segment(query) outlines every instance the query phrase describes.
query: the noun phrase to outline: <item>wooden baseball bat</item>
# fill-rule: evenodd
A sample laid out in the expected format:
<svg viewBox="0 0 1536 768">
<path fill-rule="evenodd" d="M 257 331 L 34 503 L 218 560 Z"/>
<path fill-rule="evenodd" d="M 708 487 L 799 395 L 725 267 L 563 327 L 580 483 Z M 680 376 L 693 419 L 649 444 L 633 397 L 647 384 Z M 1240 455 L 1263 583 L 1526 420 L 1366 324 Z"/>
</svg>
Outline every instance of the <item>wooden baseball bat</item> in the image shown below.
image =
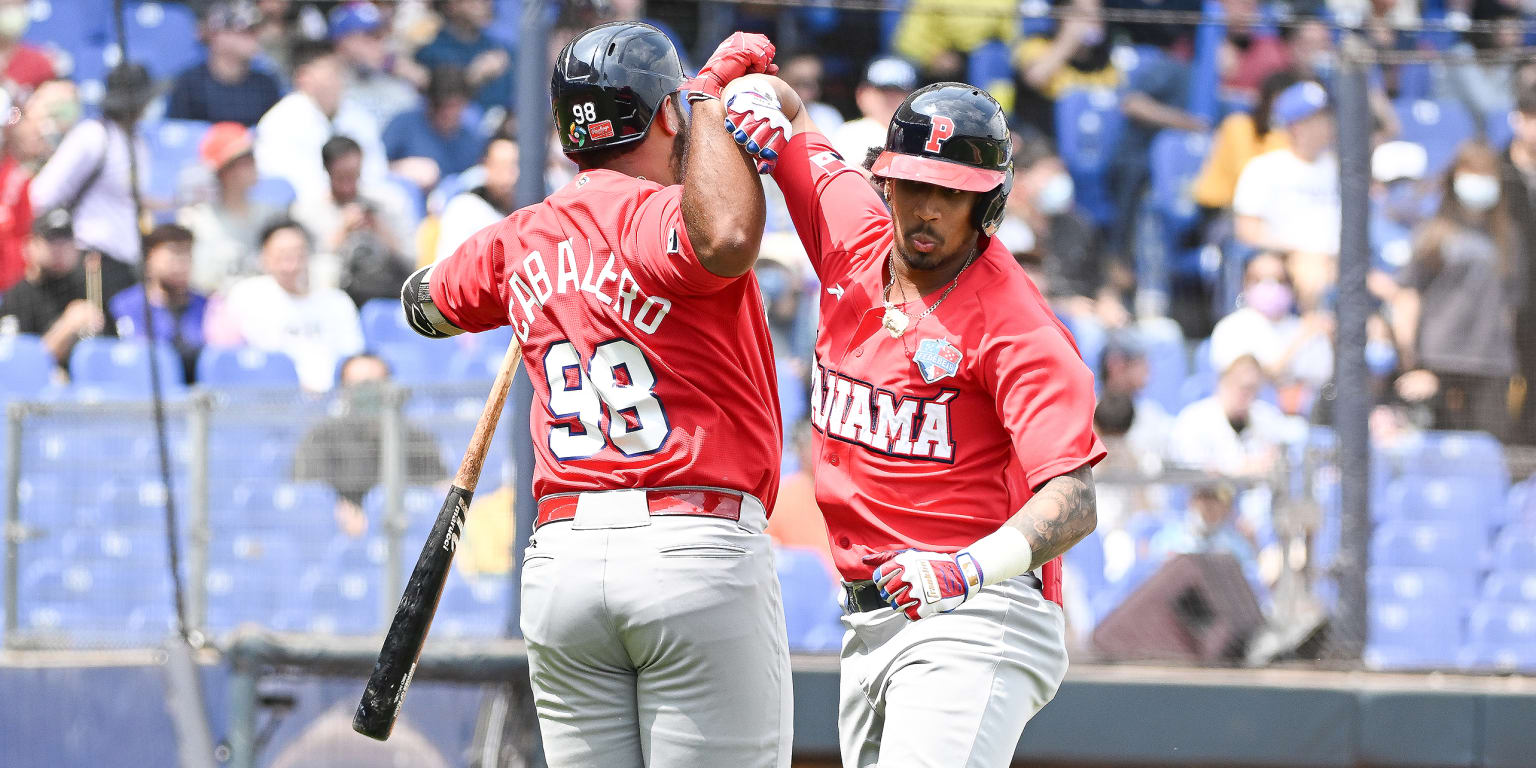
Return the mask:
<svg viewBox="0 0 1536 768">
<path fill-rule="evenodd" d="M 515 339 L 508 350 L 494 380 L 484 409 L 476 425 L 457 473 L 407 584 L 354 717 L 353 729 L 364 735 L 382 742 L 389 737 L 408 688 L 445 585 L 470 503 L 490 444 L 522 354 L 520 344 Z"/>
</svg>

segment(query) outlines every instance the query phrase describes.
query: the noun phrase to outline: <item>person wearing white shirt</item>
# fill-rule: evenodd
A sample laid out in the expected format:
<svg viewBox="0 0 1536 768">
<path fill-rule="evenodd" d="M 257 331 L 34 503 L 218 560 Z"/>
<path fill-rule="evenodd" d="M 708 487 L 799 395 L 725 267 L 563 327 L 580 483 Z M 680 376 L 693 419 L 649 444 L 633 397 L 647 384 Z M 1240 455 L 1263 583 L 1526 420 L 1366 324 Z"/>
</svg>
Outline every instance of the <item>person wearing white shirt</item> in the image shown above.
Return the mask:
<svg viewBox="0 0 1536 768">
<path fill-rule="evenodd" d="M 916 87 L 917 73 L 910 63 L 893 55 L 874 59 L 867 67 L 864 79 L 855 91 L 855 100 L 862 117 L 844 123 L 829 134 L 832 145 L 841 156 L 851 164 L 862 163 L 870 147 L 884 145 L 890 121 L 908 94 Z"/>
<path fill-rule="evenodd" d="M 1219 321 L 1212 331 L 1209 354 L 1214 370 L 1227 370 L 1239 357 L 1252 356 L 1261 364 L 1267 376 L 1283 388 L 1293 386 L 1301 388 L 1301 406 L 1330 380 L 1333 371 L 1332 316 L 1314 309 L 1301 316 L 1294 313 L 1295 295 L 1282 260 L 1273 253 L 1262 253 L 1253 257 L 1246 266 L 1239 308 Z"/>
<path fill-rule="evenodd" d="M 497 137 L 487 143 L 480 167 L 465 172 L 465 177 L 473 173 L 483 178 L 483 182 L 459 193 L 448 200 L 441 215 L 438 235 L 434 251 L 434 263 L 451 255 L 476 232 L 501 220 L 513 211 L 516 185 L 519 177 L 519 152 L 517 143 L 509 137 Z"/>
<path fill-rule="evenodd" d="M 255 155 L 260 175 L 284 178 L 300 195 L 324 193 L 330 183 L 322 162 L 321 148 L 332 136 L 343 135 L 355 140 L 363 150 L 362 180 L 366 186 L 384 183 L 388 172 L 386 152 L 382 142 L 380 127 L 370 113 L 342 99 L 344 80 L 341 63 L 328 44 L 316 41 L 304 41 L 295 46 L 292 56 L 294 91 L 276 103 L 256 125 Z"/>
<path fill-rule="evenodd" d="M 1243 356 L 1234 361 L 1222 374 L 1213 395 L 1186 406 L 1175 419 L 1169 435 L 1168 453 L 1170 461 L 1176 465 L 1234 476 L 1260 476 L 1271 471 L 1283 445 L 1304 438 L 1305 425 L 1281 412 L 1275 405 L 1257 399 L 1265 381 L 1260 363 L 1251 356 Z"/>
<path fill-rule="evenodd" d="M 309 236 L 298 223 L 286 219 L 269 225 L 263 233 L 261 248 L 262 275 L 246 278 L 231 286 L 221 305 L 222 320 L 244 344 L 261 350 L 285 353 L 294 360 L 302 388 L 316 392 L 327 391 L 333 387 L 338 362 L 364 350 L 364 339 L 357 308 L 344 292 L 333 288 L 310 288 L 308 274 L 311 245 Z"/>
</svg>

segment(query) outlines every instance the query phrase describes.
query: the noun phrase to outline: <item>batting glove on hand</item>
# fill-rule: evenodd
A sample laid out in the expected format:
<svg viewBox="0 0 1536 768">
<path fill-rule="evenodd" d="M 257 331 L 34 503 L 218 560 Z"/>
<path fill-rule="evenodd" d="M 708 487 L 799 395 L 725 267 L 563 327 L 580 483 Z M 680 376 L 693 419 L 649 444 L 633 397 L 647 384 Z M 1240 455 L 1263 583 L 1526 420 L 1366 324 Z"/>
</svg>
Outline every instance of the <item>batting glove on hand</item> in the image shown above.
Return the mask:
<svg viewBox="0 0 1536 768">
<path fill-rule="evenodd" d="M 954 610 L 982 588 L 981 573 L 973 558 L 966 552 L 952 554 L 915 550 L 883 552 L 863 557 L 864 564 L 877 566 L 872 577 L 884 597 L 892 606 L 913 621 Z"/>
<path fill-rule="evenodd" d="M 770 173 L 792 134 L 791 124 L 782 111 L 782 105 L 772 87 L 759 82 L 737 81 L 730 84 L 722 94 L 726 113 L 725 126 L 737 143 L 758 160 L 758 173 L 763 174 Z"/>
<path fill-rule="evenodd" d="M 721 43 L 699 72 L 698 76 L 686 82 L 683 87 L 695 94 L 707 97 L 719 98 L 725 86 L 735 79 L 747 74 L 757 73 L 774 74 L 779 70 L 772 61 L 776 48 L 765 35 L 736 32 Z"/>
</svg>

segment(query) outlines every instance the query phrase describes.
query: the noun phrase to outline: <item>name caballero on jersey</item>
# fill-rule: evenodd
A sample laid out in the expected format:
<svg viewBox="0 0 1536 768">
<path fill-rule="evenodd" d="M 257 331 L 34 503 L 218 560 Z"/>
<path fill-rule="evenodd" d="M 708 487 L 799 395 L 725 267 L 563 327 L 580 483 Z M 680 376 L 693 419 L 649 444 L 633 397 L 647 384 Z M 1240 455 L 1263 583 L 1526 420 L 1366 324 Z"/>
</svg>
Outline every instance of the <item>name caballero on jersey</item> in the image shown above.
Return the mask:
<svg viewBox="0 0 1536 768">
<path fill-rule="evenodd" d="M 899 395 L 824 367 L 818 361 L 812 377 L 811 394 L 812 426 L 826 437 L 860 445 L 881 454 L 901 458 L 952 463 L 955 449 L 950 423 L 950 404 L 960 392 L 947 388 L 930 397 Z"/>
<path fill-rule="evenodd" d="M 555 295 L 585 293 L 619 316 L 622 321 L 649 335 L 655 332 L 672 307 L 672 301 L 664 297 L 645 295 L 627 267 L 615 272 L 615 254 L 610 252 L 600 267 L 598 258 L 588 242 L 585 270 L 581 269 L 570 239 L 557 243 L 555 268 L 546 267 L 545 258 L 539 251 L 530 252 L 521 259 L 521 271 L 510 269 L 508 281 L 512 300 L 509 304 L 509 318 L 513 318 L 513 306 L 521 309 L 521 318 L 514 322 L 515 332 L 521 341 L 526 342 L 539 310 Z"/>
</svg>

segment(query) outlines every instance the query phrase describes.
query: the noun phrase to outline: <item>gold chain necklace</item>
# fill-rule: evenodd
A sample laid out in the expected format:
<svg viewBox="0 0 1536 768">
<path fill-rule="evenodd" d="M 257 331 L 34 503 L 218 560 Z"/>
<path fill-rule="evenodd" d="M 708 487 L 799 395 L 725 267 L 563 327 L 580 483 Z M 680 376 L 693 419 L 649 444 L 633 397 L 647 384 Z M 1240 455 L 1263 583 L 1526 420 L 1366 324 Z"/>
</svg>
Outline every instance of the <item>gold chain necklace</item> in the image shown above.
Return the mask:
<svg viewBox="0 0 1536 768">
<path fill-rule="evenodd" d="M 883 294 L 884 313 L 882 317 L 882 325 L 893 338 L 900 338 L 910 325 L 914 326 L 938 308 L 955 288 L 961 275 L 973 262 L 980 253 L 973 247 L 972 252 L 962 267 L 937 301 L 928 307 L 915 318 L 909 318 L 905 312 L 890 301 L 890 293 L 896 282 L 894 267 L 894 245 L 888 259 L 888 268 L 889 280 Z"/>
</svg>

